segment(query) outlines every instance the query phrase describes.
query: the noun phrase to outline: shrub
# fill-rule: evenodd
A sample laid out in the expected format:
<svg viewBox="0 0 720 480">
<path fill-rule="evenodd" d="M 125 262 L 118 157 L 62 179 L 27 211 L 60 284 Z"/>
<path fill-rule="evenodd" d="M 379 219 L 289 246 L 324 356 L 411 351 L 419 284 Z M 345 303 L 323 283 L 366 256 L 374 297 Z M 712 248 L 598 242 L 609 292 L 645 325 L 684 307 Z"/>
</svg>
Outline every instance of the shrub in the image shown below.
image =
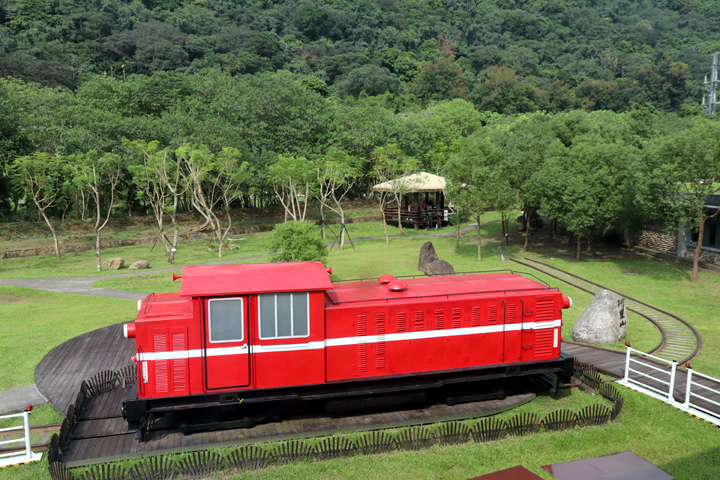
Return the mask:
<svg viewBox="0 0 720 480">
<path fill-rule="evenodd" d="M 277 225 L 270 234 L 269 241 L 270 252 L 272 257 L 272 262 L 320 261 L 324 263 L 329 253 L 327 246 L 321 238 L 319 228 L 309 223 L 293 221 L 289 221 L 284 223 Z"/>
</svg>

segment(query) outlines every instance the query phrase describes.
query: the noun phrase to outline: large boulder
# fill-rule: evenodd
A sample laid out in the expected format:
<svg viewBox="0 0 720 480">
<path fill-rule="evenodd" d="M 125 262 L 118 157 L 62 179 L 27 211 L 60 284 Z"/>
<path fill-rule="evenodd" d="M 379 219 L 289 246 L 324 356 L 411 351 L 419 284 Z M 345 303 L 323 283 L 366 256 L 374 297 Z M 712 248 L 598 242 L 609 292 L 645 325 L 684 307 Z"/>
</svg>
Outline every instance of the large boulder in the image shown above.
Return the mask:
<svg viewBox="0 0 720 480">
<path fill-rule="evenodd" d="M 596 294 L 588 307 L 575 323 L 572 332 L 574 340 L 579 343 L 607 345 L 616 343 L 626 336 L 627 328 L 627 320 L 624 303 L 624 298 L 614 292 L 603 290 Z"/>
<path fill-rule="evenodd" d="M 129 266 L 129 269 L 132 270 L 149 269 L 150 265 L 149 261 L 145 260 L 141 260 L 135 262 Z"/>
<path fill-rule="evenodd" d="M 451 264 L 446 261 L 442 260 L 436 260 L 426 265 L 424 272 L 427 275 L 433 276 L 444 275 L 454 275 L 454 269 Z"/>
<path fill-rule="evenodd" d="M 124 259 L 119 257 L 109 258 L 103 261 L 103 267 L 108 270 L 118 270 L 124 267 Z"/>
<path fill-rule="evenodd" d="M 418 270 L 425 273 L 427 265 L 438 260 L 439 260 L 432 243 L 428 241 L 424 243 L 421 247 L 419 257 Z"/>
</svg>

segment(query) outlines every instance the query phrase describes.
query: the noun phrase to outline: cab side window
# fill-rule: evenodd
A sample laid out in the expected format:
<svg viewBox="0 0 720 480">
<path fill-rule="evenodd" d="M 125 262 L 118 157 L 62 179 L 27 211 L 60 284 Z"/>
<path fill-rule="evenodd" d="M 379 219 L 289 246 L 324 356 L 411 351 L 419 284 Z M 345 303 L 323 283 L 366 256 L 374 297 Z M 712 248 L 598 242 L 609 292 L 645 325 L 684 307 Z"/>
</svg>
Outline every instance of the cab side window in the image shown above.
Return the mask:
<svg viewBox="0 0 720 480">
<path fill-rule="evenodd" d="M 259 301 L 259 309 L 260 339 L 298 338 L 309 336 L 309 311 L 308 292 L 294 292 L 292 293 L 278 293 L 258 295 Z"/>
<path fill-rule="evenodd" d="M 236 298 L 232 299 L 212 299 L 208 301 L 209 317 L 209 339 L 211 343 L 237 342 L 244 340 L 244 307 L 242 298 Z"/>
</svg>

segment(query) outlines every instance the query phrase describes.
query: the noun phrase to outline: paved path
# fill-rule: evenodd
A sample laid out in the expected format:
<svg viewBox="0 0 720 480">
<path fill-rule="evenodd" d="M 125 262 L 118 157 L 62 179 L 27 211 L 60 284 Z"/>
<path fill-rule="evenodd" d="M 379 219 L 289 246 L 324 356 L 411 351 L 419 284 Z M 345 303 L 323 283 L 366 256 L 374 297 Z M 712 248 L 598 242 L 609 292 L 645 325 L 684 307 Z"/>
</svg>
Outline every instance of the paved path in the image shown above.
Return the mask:
<svg viewBox="0 0 720 480">
<path fill-rule="evenodd" d="M 142 270 L 122 273 L 83 277 L 48 278 L 44 279 L 0 279 L 0 285 L 28 288 L 48 291 L 96 296 L 136 301 L 146 298 L 147 293 L 93 287 L 93 283 L 102 280 L 123 277 L 178 271 L 182 266 L 165 268 L 148 270 Z M 202 265 L 213 265 L 265 258 L 269 256 L 268 254 L 226 259 L 205 263 Z M 403 238 L 434 238 L 453 237 L 457 234 L 455 230 L 440 233 L 408 236 Z M 363 237 L 351 239 L 354 242 L 368 240 L 385 239 L 382 237 Z M 476 226 L 468 226 L 460 230 L 461 235 L 475 230 Z"/>
</svg>

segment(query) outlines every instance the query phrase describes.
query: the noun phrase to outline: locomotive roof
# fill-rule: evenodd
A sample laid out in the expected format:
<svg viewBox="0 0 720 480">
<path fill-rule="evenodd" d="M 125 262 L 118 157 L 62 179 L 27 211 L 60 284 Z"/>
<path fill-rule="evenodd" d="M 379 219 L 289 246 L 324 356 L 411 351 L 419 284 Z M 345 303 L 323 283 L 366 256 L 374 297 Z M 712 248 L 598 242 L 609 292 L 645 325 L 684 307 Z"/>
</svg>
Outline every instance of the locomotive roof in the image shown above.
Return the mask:
<svg viewBox="0 0 720 480">
<path fill-rule="evenodd" d="M 381 283 L 377 281 L 338 283 L 333 285 L 334 289 L 328 292 L 329 299 L 333 304 L 352 302 L 361 302 L 377 300 L 397 299 L 469 294 L 486 293 L 492 293 L 509 294 L 515 292 L 525 292 L 533 290 L 556 290 L 543 284 L 514 273 L 504 272 L 482 274 L 427 277 L 400 280 L 407 285 L 407 289 L 400 291 L 391 291 L 392 283 Z"/>
<path fill-rule="evenodd" d="M 329 290 L 333 288 L 326 269 L 321 262 L 294 262 L 289 263 L 240 264 L 228 265 L 198 266 L 185 267 L 183 271 L 180 295 L 192 297 L 281 292 Z"/>
</svg>

